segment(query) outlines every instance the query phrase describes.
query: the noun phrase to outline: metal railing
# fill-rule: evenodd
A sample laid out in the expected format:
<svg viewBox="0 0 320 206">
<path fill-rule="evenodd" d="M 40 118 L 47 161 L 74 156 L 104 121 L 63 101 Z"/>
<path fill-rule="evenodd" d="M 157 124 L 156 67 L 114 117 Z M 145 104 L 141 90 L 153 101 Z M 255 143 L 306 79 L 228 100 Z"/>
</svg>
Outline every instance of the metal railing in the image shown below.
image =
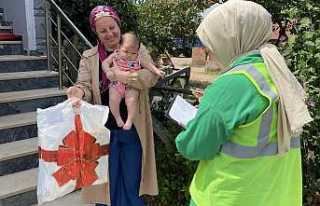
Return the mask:
<svg viewBox="0 0 320 206">
<path fill-rule="evenodd" d="M 59 88 L 61 89 L 65 86 L 69 86 L 75 83 L 77 77 L 78 71 L 78 64 L 80 60 L 82 54 L 81 54 L 84 49 L 92 48 L 93 46 L 89 41 L 74 24 L 56 3 L 54 0 L 46 0 L 45 3 L 46 30 L 48 66 L 49 70 L 56 71 L 59 73 Z M 73 31 L 73 35 L 71 37 L 67 35 L 65 31 L 62 31 L 62 26 L 68 27 L 69 32 Z"/>
</svg>

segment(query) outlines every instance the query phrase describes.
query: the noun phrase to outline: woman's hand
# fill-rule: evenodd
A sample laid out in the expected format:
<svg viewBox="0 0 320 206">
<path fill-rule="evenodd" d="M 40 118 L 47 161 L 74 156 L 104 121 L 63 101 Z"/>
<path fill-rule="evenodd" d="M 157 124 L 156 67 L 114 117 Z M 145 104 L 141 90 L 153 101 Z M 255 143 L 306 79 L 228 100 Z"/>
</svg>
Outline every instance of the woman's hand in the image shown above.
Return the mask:
<svg viewBox="0 0 320 206">
<path fill-rule="evenodd" d="M 159 69 L 158 70 L 157 68 L 156 73 L 162 80 L 165 76 L 165 72 Z"/>
<path fill-rule="evenodd" d="M 193 91 L 193 95 L 195 96 L 197 104 L 198 103 L 200 103 L 200 101 L 204 93 L 202 89 L 197 88 L 195 89 L 197 90 Z"/>
<path fill-rule="evenodd" d="M 142 69 L 138 71 L 131 72 L 127 71 L 122 71 L 116 67 L 113 67 L 109 69 L 114 73 L 110 76 L 106 77 L 112 81 L 119 81 L 132 87 L 139 90 L 142 89 L 148 89 L 154 85 L 158 79 L 158 77 L 150 71 L 146 69 Z"/>
<path fill-rule="evenodd" d="M 67 94 L 68 99 L 70 99 L 73 106 L 77 107 L 78 109 L 79 105 L 80 107 L 81 101 L 84 95 L 84 91 L 81 89 L 75 86 L 72 86 L 68 88 L 66 92 Z"/>
<path fill-rule="evenodd" d="M 110 76 L 110 79 L 113 80 L 119 81 L 126 84 L 130 84 L 132 82 L 137 81 L 138 77 L 138 76 L 137 72 L 134 72 L 122 71 L 118 68 L 117 67 L 113 67 L 109 69 L 113 72 L 114 76 Z"/>
</svg>

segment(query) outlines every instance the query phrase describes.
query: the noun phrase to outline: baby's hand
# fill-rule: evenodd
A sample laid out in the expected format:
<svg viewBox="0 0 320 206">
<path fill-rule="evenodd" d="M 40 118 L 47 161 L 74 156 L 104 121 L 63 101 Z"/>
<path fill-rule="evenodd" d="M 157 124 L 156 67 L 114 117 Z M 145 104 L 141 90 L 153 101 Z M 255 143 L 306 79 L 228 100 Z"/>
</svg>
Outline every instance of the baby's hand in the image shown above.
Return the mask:
<svg viewBox="0 0 320 206">
<path fill-rule="evenodd" d="M 162 78 L 164 78 L 165 74 L 165 72 L 159 69 L 156 71 L 156 74 Z"/>
</svg>

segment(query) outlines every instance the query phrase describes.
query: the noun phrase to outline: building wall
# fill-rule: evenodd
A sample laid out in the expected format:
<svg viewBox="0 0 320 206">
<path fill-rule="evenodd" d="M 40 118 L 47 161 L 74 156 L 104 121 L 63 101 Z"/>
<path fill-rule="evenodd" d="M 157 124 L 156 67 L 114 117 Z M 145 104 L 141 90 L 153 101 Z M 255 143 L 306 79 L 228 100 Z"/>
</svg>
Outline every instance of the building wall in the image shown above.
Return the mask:
<svg viewBox="0 0 320 206">
<path fill-rule="evenodd" d="M 43 53 L 46 53 L 46 34 L 45 15 L 45 1 L 43 0 L 34 0 L 34 14 L 35 22 L 36 40 L 37 50 Z"/>
<path fill-rule="evenodd" d="M 192 50 L 192 66 L 204 66 L 206 63 L 206 52 L 204 47 L 193 47 Z"/>
<path fill-rule="evenodd" d="M 192 50 L 192 66 L 197 67 L 201 67 L 205 68 L 205 71 L 218 71 L 222 68 L 220 68 L 218 66 L 213 60 L 210 54 L 211 53 L 207 53 L 204 47 L 193 47 Z"/>
<path fill-rule="evenodd" d="M 4 8 L 5 18 L 6 21 L 10 21 L 13 23 L 14 33 L 19 34 L 23 36 L 23 41 L 25 51 L 32 51 L 36 50 L 44 54 L 46 50 L 46 40 L 45 13 L 44 0 L 0 0 L 0 8 Z"/>
<path fill-rule="evenodd" d="M 25 6 L 26 18 L 27 28 L 28 42 L 27 49 L 28 51 L 32 51 L 37 49 L 36 44 L 36 39 L 35 26 L 34 9 L 34 0 L 25 0 Z"/>
<path fill-rule="evenodd" d="M 25 5 L 25 1 L 23 0 L 0 0 L 0 7 L 5 9 L 4 10 L 4 16 L 6 21 L 12 21 L 13 23 L 14 32 L 15 34 L 19 34 L 23 36 L 24 46 L 25 49 L 28 48 L 28 43 L 27 39 L 28 39 L 27 29 L 26 18 Z"/>
</svg>

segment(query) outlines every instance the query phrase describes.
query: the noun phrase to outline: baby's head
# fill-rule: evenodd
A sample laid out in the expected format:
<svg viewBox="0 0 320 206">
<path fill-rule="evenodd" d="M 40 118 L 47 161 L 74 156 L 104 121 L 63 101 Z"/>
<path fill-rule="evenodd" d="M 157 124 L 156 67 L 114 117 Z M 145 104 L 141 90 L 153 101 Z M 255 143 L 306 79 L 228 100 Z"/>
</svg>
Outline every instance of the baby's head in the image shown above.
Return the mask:
<svg viewBox="0 0 320 206">
<path fill-rule="evenodd" d="M 123 57 L 124 57 L 129 60 L 136 60 L 138 56 L 138 52 L 140 47 L 140 42 L 135 34 L 131 32 L 129 32 L 122 35 L 122 39 L 119 51 L 122 58 Z"/>
</svg>

